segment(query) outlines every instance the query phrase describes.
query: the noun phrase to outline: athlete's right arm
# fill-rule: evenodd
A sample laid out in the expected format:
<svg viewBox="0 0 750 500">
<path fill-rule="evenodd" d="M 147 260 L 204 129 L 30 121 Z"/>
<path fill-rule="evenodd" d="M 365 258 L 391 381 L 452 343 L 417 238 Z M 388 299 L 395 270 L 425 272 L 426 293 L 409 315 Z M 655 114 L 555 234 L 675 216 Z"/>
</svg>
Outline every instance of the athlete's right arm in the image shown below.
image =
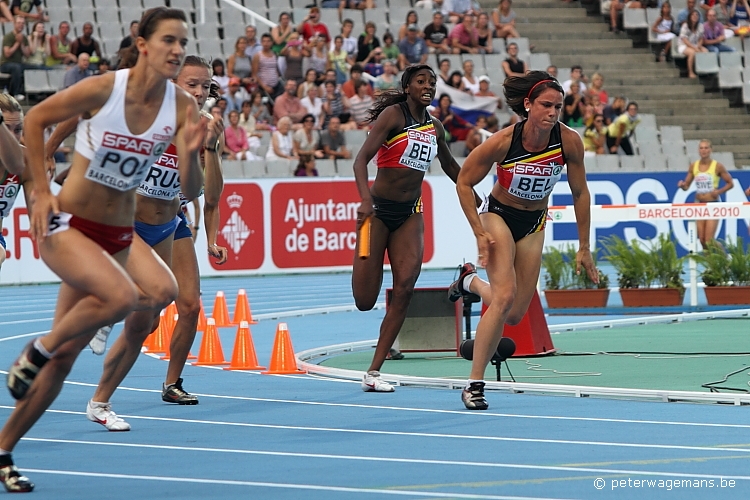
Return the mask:
<svg viewBox="0 0 750 500">
<path fill-rule="evenodd" d="M 50 212 L 59 213 L 57 200 L 51 193 L 45 168 L 44 155 L 44 132 L 47 127 L 81 115 L 90 113 L 102 107 L 110 96 L 114 83 L 114 72 L 105 75 L 89 77 L 74 85 L 49 97 L 32 108 L 26 117 L 24 134 L 25 144 L 28 149 L 29 173 L 34 184 L 30 230 L 31 236 L 41 243 L 47 232 L 47 223 Z"/>
<path fill-rule="evenodd" d="M 403 128 L 405 124 L 403 114 L 394 106 L 390 106 L 382 111 L 374 123 L 364 143 L 356 157 L 353 165 L 355 180 L 362 202 L 358 210 L 358 215 L 357 230 L 365 218 L 373 213 L 372 202 L 368 180 L 367 165 L 387 138 L 390 132 L 397 127 Z"/>
<path fill-rule="evenodd" d="M 485 267 L 490 253 L 489 248 L 494 242 L 491 235 L 483 228 L 477 209 L 473 187 L 486 177 L 494 164 L 504 159 L 510 147 L 513 127 L 509 127 L 493 135 L 473 150 L 465 160 L 460 170 L 456 184 L 457 191 L 461 207 L 477 239 L 479 264 Z"/>
<path fill-rule="evenodd" d="M 692 164 L 690 164 L 689 167 L 687 175 L 685 179 L 678 182 L 678 188 L 680 188 L 683 190 L 687 190 L 690 186 L 694 178 Z"/>
<path fill-rule="evenodd" d="M 6 125 L 0 125 L 0 167 L 11 174 L 20 175 L 24 168 L 24 158 L 22 148 L 15 136 L 10 131 Z"/>
</svg>

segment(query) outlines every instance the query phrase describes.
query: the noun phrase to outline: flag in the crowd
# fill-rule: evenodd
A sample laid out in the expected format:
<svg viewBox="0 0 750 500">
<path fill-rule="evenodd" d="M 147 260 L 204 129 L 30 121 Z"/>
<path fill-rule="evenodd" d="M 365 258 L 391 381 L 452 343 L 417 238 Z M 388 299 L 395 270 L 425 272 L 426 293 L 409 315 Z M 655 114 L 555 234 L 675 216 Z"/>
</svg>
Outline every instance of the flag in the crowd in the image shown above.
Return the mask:
<svg viewBox="0 0 750 500">
<path fill-rule="evenodd" d="M 440 106 L 438 100 L 442 94 L 448 94 L 451 98 L 452 102 L 451 109 L 457 115 L 473 124 L 476 123 L 477 118 L 481 116 L 491 116 L 497 108 L 497 97 L 481 97 L 459 90 L 444 83 L 442 79 L 438 77 L 435 101 L 434 99 L 432 105 L 436 107 Z"/>
</svg>

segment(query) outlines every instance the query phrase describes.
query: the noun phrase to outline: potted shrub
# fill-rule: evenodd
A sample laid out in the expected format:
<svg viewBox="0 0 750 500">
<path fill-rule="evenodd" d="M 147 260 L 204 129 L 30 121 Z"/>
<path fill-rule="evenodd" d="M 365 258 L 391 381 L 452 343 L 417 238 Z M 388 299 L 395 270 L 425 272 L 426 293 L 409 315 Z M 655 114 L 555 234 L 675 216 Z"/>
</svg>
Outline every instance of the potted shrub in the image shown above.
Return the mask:
<svg viewBox="0 0 750 500">
<path fill-rule="evenodd" d="M 576 274 L 576 248 L 572 245 L 568 245 L 564 251 L 550 246 L 542 256 L 542 263 L 545 269 L 545 297 L 549 308 L 605 307 L 609 296 L 609 278 L 599 270 L 599 284 L 594 283 L 583 268 L 580 274 Z M 596 263 L 597 251 L 593 251 L 592 256 Z"/>
<path fill-rule="evenodd" d="M 729 243 L 725 241 L 723 245 L 713 239 L 702 252 L 691 256 L 702 266 L 701 277 L 706 286 L 705 291 L 708 304 L 715 305 L 750 304 L 750 258 L 742 238 L 738 238 L 735 243 Z"/>
<path fill-rule="evenodd" d="M 605 239 L 604 246 L 607 252 L 606 258 L 614 267 L 618 275 L 618 283 L 623 304 L 628 307 L 669 306 L 682 305 L 685 289 L 682 277 L 684 258 L 677 257 L 676 246 L 668 235 L 662 234 L 651 243 L 650 248 L 645 248 L 634 239 L 630 244 L 615 235 Z"/>
</svg>

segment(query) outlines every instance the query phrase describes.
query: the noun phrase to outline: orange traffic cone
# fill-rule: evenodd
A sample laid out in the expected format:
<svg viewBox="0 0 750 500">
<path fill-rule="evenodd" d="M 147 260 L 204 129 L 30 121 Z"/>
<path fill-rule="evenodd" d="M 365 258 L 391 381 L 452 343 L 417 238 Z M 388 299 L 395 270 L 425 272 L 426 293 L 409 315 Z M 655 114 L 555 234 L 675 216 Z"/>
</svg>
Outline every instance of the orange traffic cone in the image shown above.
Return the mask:
<svg viewBox="0 0 750 500">
<path fill-rule="evenodd" d="M 231 362 L 229 367 L 223 368 L 226 370 L 262 370 L 266 367 L 259 366 L 256 353 L 249 326 L 248 321 L 242 321 L 238 328 Z"/>
<path fill-rule="evenodd" d="M 287 325 L 286 323 L 279 323 L 277 329 L 272 352 L 269 369 L 260 373 L 267 374 L 293 374 L 306 373 L 298 369 Z"/>
<path fill-rule="evenodd" d="M 251 324 L 257 324 L 257 321 L 253 320 L 249 302 L 245 289 L 239 289 L 234 314 L 233 323 L 239 325 L 243 320 Z"/>
<path fill-rule="evenodd" d="M 227 364 L 224 358 L 221 344 L 217 329 L 213 318 L 209 318 L 207 321 L 206 331 L 204 333 L 199 353 L 198 360 L 193 365 L 199 366 L 204 365 L 213 366 Z"/>
<path fill-rule="evenodd" d="M 205 311 L 203 306 L 202 299 L 200 301 L 200 309 L 197 327 L 197 331 L 205 331 L 206 323 L 206 318 Z"/>
<path fill-rule="evenodd" d="M 171 354 L 171 342 L 175 326 L 179 317 L 178 314 L 174 314 L 173 319 L 173 323 L 165 325 L 164 329 L 167 333 L 166 337 L 167 341 L 166 345 L 165 354 L 159 358 L 162 360 L 170 360 Z"/>
<path fill-rule="evenodd" d="M 218 290 L 216 297 L 212 313 L 212 317 L 215 321 L 215 327 L 222 327 L 233 326 L 230 320 L 224 292 Z"/>
<path fill-rule="evenodd" d="M 165 311 L 161 311 L 159 325 L 156 330 L 149 335 L 152 339 L 151 344 L 146 350 L 145 353 L 164 353 L 168 350 L 169 342 L 169 338 L 164 326 Z"/>
</svg>

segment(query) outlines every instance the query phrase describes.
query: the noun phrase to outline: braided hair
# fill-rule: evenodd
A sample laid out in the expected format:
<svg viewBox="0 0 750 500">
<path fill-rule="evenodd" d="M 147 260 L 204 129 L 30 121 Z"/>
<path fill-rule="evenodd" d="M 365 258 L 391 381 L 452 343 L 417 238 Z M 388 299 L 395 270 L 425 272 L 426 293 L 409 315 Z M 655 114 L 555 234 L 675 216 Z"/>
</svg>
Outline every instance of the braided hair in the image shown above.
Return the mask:
<svg viewBox="0 0 750 500">
<path fill-rule="evenodd" d="M 385 109 L 390 106 L 402 102 L 406 102 L 407 98 L 406 89 L 415 74 L 422 70 L 428 70 L 437 80 L 437 77 L 432 67 L 426 64 L 409 65 L 404 71 L 401 78 L 401 89 L 392 89 L 384 91 L 379 95 L 377 100 L 370 110 L 368 110 L 368 122 L 374 122 Z"/>
</svg>

